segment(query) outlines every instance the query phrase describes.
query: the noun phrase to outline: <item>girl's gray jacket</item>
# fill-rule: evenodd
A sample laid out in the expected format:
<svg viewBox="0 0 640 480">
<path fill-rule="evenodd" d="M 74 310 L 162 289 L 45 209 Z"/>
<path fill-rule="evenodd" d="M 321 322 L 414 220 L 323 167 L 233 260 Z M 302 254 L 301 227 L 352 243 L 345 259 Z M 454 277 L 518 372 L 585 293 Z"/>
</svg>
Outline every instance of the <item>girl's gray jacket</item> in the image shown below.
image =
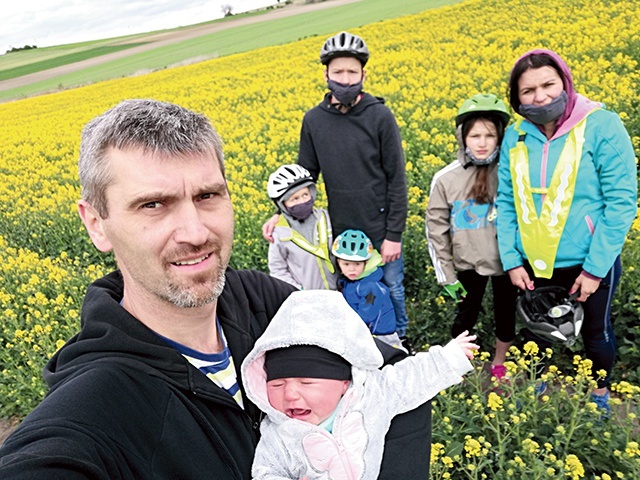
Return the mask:
<svg viewBox="0 0 640 480">
<path fill-rule="evenodd" d="M 455 340 L 444 347 L 438 346 L 378 370 L 384 361 L 367 327 L 339 292 L 331 291 L 295 291 L 283 304 L 242 365 L 242 370 L 247 396 L 267 414 L 261 425 L 261 438 L 256 451 L 252 472 L 254 479 L 310 479 L 337 480 L 350 479 L 375 480 L 379 472 L 383 452 L 385 435 L 394 416 L 411 410 L 424 403 L 444 389 L 461 381 L 464 373 L 473 368 Z M 268 402 L 264 364 L 265 351 L 299 344 L 319 346 L 342 356 L 352 364 L 352 383 L 337 408 L 332 434 L 318 426 L 288 417 L 274 409 Z"/>
<path fill-rule="evenodd" d="M 461 138 L 460 127 L 457 134 L 460 147 L 458 151 L 456 160 L 436 173 L 432 180 L 425 221 L 429 252 L 439 284 L 444 285 L 455 283 L 457 279 L 456 271 L 475 270 L 479 275 L 492 276 L 504 274 L 498 249 L 496 222 L 499 221 L 495 204 L 478 204 L 470 196 L 470 191 L 475 181 L 477 168 L 465 154 Z M 491 189 L 496 190 L 497 178 L 497 162 L 485 167 L 489 169 L 488 176 Z"/>
</svg>

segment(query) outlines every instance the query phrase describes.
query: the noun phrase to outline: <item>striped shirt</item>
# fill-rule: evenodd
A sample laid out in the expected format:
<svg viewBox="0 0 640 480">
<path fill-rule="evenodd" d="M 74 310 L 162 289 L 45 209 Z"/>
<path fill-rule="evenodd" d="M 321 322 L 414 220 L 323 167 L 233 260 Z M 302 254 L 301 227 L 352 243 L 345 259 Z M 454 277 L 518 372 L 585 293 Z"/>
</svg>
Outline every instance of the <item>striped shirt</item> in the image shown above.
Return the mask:
<svg viewBox="0 0 640 480">
<path fill-rule="evenodd" d="M 244 407 L 241 392 L 238 384 L 234 362 L 227 344 L 225 336 L 216 319 L 217 327 L 223 346 L 223 350 L 219 353 L 208 354 L 199 352 L 165 337 L 161 336 L 170 346 L 174 348 L 181 354 L 195 367 L 211 380 L 215 384 L 229 393 L 242 409 Z"/>
</svg>

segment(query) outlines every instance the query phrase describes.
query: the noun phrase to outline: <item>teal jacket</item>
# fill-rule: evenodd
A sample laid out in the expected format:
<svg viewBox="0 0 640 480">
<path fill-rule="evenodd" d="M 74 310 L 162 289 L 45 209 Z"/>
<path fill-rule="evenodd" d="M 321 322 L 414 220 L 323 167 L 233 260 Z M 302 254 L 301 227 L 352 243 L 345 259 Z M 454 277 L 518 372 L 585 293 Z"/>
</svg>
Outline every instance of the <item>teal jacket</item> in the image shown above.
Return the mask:
<svg viewBox="0 0 640 480">
<path fill-rule="evenodd" d="M 596 277 L 604 277 L 621 251 L 626 236 L 636 215 L 637 207 L 637 169 L 631 140 L 618 115 L 603 108 L 590 114 L 587 120 L 584 145 L 573 198 L 567 222 L 558 247 L 554 268 L 582 266 L 583 270 Z M 519 135 L 512 124 L 506 132 L 501 149 L 497 203 L 498 215 L 498 241 L 501 261 L 506 271 L 523 265 L 525 257 L 518 229 L 510 167 L 509 153 L 518 140 Z M 570 130 L 591 111 L 599 105 L 579 95 L 571 115 L 550 140 L 533 124 L 527 120 L 522 121 L 520 127 L 526 134 L 524 141 L 529 155 L 531 188 L 549 186 L 554 169 Z M 542 204 L 542 195 L 534 194 L 534 201 L 539 215 Z"/>
</svg>

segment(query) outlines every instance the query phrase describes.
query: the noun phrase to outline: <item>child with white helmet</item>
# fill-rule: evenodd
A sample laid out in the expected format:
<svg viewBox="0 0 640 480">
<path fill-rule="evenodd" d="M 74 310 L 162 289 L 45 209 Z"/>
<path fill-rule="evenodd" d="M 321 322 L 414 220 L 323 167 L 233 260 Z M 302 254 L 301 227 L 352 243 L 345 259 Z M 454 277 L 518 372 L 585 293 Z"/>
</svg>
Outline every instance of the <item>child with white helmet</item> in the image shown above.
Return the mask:
<svg viewBox="0 0 640 480">
<path fill-rule="evenodd" d="M 375 250 L 371 241 L 362 231 L 350 229 L 338 235 L 332 246 L 332 253 L 336 258 L 337 264 L 341 274 L 338 280 L 338 287 L 350 306 L 358 313 L 373 335 L 386 343 L 395 347 L 404 349 L 396 330 L 396 317 L 393 305 L 391 301 L 389 289 L 382 281 L 383 276 L 381 255 Z"/>
<path fill-rule="evenodd" d="M 315 183 L 310 174 L 304 167 L 294 164 L 281 166 L 269 176 L 267 187 L 268 194 L 282 213 L 273 234 L 274 242 L 269 245 L 268 265 L 271 276 L 281 279 L 301 289 L 336 289 L 337 274 L 329 250 L 332 239 L 331 223 L 327 211 L 315 208 L 316 190 Z"/>
</svg>

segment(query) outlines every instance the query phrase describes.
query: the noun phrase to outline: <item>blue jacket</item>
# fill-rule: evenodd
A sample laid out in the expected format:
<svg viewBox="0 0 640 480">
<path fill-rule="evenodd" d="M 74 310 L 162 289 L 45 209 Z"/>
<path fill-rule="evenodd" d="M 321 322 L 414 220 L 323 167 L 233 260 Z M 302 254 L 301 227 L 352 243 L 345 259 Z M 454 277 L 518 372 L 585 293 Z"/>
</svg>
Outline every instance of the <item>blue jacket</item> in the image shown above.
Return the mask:
<svg viewBox="0 0 640 480">
<path fill-rule="evenodd" d="M 339 278 L 339 285 L 347 302 L 359 315 L 368 327 L 372 334 L 377 335 L 387 335 L 396 332 L 396 315 L 392 304 L 388 287 L 381 282 L 383 275 L 382 267 L 377 267 L 373 272 L 363 278 L 352 281 L 344 278 Z"/>
<path fill-rule="evenodd" d="M 561 237 L 555 261 L 554 268 L 581 266 L 586 272 L 603 279 L 620 253 L 627 233 L 635 217 L 637 208 L 637 172 L 632 144 L 628 134 L 617 114 L 601 109 L 590 114 L 587 120 L 584 145 L 576 182 L 575 194 L 571 205 L 567 222 Z M 510 167 L 509 151 L 515 146 L 519 136 L 512 125 L 507 130 L 501 149 L 497 205 L 498 213 L 498 239 L 501 261 L 506 271 L 523 265 L 525 256 L 518 228 Z M 524 141 L 528 151 L 531 187 L 549 186 L 558 159 L 570 130 L 598 105 L 579 95 L 577 102 L 570 117 L 564 122 L 550 140 L 533 124 L 525 119 L 519 127 L 527 133 Z M 538 216 L 542 205 L 542 195 L 533 194 Z"/>
</svg>

